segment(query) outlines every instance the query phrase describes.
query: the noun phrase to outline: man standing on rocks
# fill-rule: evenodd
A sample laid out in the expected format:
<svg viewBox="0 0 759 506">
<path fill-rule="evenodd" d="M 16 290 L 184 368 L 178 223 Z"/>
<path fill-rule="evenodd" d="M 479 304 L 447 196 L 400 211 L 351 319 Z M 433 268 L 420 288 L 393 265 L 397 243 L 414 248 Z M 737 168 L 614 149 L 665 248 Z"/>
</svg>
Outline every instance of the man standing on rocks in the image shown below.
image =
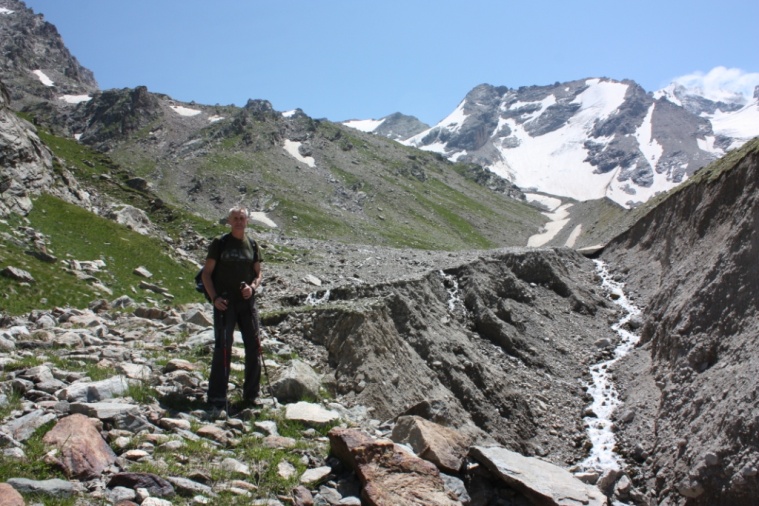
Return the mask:
<svg viewBox="0 0 759 506">
<path fill-rule="evenodd" d="M 227 221 L 231 228 L 231 232 L 213 240 L 209 247 L 202 275 L 203 285 L 214 306 L 215 343 L 208 386 L 207 399 L 212 408 L 228 410 L 227 388 L 230 373 L 231 355 L 235 325 L 239 326 L 245 349 L 245 375 L 243 387 L 242 408 L 252 406 L 259 394 L 261 371 L 260 355 L 259 318 L 255 300 L 255 292 L 262 282 L 261 255 L 257 243 L 245 235 L 249 216 L 246 207 L 237 206 L 229 210 Z"/>
</svg>

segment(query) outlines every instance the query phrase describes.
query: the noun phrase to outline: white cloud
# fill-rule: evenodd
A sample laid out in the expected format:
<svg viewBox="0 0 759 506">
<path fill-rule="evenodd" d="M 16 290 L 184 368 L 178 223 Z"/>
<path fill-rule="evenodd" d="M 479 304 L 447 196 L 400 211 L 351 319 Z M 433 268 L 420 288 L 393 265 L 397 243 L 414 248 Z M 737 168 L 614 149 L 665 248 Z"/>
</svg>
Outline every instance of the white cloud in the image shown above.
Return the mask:
<svg viewBox="0 0 759 506">
<path fill-rule="evenodd" d="M 714 68 L 705 74 L 699 71 L 673 79 L 673 82 L 683 86 L 713 101 L 725 100 L 736 101 L 736 95 L 740 95 L 744 101 L 752 100 L 755 87 L 759 85 L 759 73 L 750 73 L 738 68 L 728 68 L 720 66 Z"/>
</svg>

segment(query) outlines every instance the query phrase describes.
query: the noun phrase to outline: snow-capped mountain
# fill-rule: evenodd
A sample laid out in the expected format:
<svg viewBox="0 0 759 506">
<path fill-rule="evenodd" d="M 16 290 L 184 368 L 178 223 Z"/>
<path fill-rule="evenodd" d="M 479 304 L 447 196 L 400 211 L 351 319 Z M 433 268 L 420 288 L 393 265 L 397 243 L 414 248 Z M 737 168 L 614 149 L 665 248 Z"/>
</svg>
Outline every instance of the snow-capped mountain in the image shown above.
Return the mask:
<svg viewBox="0 0 759 506">
<path fill-rule="evenodd" d="M 689 89 L 681 85 L 673 84 L 653 94 L 655 98 L 664 98 L 684 108 L 693 113 L 710 121 L 714 133 L 734 140 L 728 149 L 734 149 L 739 147 L 749 140 L 759 135 L 759 86 L 754 91 L 753 97 L 749 98 L 739 94 L 733 93 L 726 94 L 716 100 L 705 99 L 703 89 Z"/>
<path fill-rule="evenodd" d="M 582 201 L 607 197 L 625 207 L 632 207 L 676 186 L 700 168 L 759 134 L 759 107 L 756 93 L 749 101 L 737 95 L 717 102 L 700 96 L 696 91 L 675 86 L 650 94 L 634 82 L 592 78 L 546 86 L 533 86 L 514 89 L 483 84 L 474 88 L 448 117 L 433 127 L 404 140 L 405 144 L 440 153 L 453 160 L 477 163 L 508 179 L 524 190 L 540 191 Z"/>
</svg>

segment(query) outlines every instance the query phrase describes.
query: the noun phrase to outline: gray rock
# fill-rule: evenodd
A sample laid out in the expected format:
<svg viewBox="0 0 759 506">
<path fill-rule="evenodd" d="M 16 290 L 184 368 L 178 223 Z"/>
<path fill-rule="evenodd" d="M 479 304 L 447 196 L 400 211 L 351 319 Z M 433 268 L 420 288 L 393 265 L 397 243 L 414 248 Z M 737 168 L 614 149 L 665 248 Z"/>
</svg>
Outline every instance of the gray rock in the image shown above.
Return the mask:
<svg viewBox="0 0 759 506">
<path fill-rule="evenodd" d="M 321 426 L 336 422 L 339 418 L 339 414 L 335 411 L 325 409 L 321 405 L 305 402 L 298 402 L 286 405 L 285 417 L 289 420 L 302 422 L 307 425 Z"/>
<path fill-rule="evenodd" d="M 178 494 L 185 497 L 191 497 L 199 494 L 210 497 L 218 497 L 211 487 L 183 477 L 167 477 L 166 480 L 171 483 Z"/>
<path fill-rule="evenodd" d="M 56 414 L 50 413 L 46 413 L 44 410 L 38 409 L 20 417 L 10 421 L 4 427 L 6 432 L 12 436 L 17 441 L 25 441 L 32 436 L 36 429 L 57 418 Z"/>
<path fill-rule="evenodd" d="M 473 446 L 469 452 L 472 457 L 482 463 L 495 475 L 507 484 L 523 493 L 534 501 L 544 504 L 549 504 L 558 506 L 562 504 L 575 503 L 593 506 L 606 506 L 606 498 L 599 489 L 579 480 L 566 470 L 554 465 L 536 458 L 527 457 L 500 447 L 487 447 Z"/>
<path fill-rule="evenodd" d="M 59 392 L 58 397 L 63 400 L 71 402 L 95 402 L 123 395 L 127 390 L 129 383 L 133 381 L 124 376 L 119 375 L 102 381 L 73 384 Z"/>
<path fill-rule="evenodd" d="M 320 377 L 311 366 L 300 360 L 292 360 L 287 366 L 279 370 L 276 377 L 271 386 L 274 395 L 280 402 L 285 403 L 297 402 L 304 399 L 319 399 L 321 386 Z"/>
<path fill-rule="evenodd" d="M 137 414 L 140 410 L 139 406 L 132 404 L 113 402 L 100 402 L 94 403 L 72 402 L 70 405 L 70 413 L 80 413 L 92 418 L 96 418 L 102 420 L 112 420 L 125 414 Z"/>
<path fill-rule="evenodd" d="M 53 497 L 70 497 L 74 492 L 74 488 L 73 484 L 67 481 L 59 479 L 40 480 L 40 481 L 22 478 L 13 478 L 6 480 L 10 485 L 19 492 L 26 494 L 37 493 L 47 495 Z"/>
</svg>

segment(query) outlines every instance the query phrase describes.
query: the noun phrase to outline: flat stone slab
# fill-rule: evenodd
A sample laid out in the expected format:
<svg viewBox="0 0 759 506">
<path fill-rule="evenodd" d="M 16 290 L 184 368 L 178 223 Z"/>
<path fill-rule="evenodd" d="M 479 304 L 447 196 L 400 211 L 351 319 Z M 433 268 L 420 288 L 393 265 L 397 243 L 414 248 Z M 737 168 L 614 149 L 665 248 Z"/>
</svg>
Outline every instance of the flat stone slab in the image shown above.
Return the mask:
<svg viewBox="0 0 759 506">
<path fill-rule="evenodd" d="M 335 411 L 327 409 L 318 404 L 303 402 L 298 402 L 286 405 L 286 411 L 285 415 L 287 420 L 298 421 L 307 425 L 318 426 L 323 426 L 338 421 L 341 416 Z"/>
<path fill-rule="evenodd" d="M 584 483 L 575 477 L 568 471 L 560 467 L 536 458 L 528 457 L 501 447 L 485 447 L 475 446 L 470 449 L 470 456 L 480 462 L 501 479 L 510 486 L 520 491 L 537 504 L 553 505 L 560 506 L 571 504 L 575 504 L 587 506 L 603 506 L 607 505 L 607 499 L 598 488 Z"/>
</svg>

